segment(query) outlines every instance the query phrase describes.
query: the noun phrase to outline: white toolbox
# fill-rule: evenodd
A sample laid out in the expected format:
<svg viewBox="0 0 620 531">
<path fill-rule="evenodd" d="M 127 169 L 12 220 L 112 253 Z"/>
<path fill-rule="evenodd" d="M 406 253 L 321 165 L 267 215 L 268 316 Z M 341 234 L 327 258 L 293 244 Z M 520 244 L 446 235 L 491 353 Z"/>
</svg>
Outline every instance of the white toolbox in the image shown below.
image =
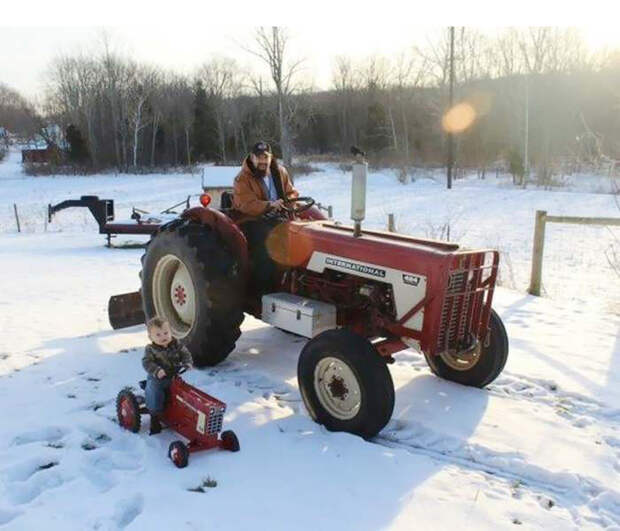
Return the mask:
<svg viewBox="0 0 620 531">
<path fill-rule="evenodd" d="M 335 305 L 318 301 L 287 293 L 276 293 L 262 296 L 262 320 L 276 327 L 308 338 L 312 338 L 326 330 L 337 328 L 337 313 Z"/>
</svg>

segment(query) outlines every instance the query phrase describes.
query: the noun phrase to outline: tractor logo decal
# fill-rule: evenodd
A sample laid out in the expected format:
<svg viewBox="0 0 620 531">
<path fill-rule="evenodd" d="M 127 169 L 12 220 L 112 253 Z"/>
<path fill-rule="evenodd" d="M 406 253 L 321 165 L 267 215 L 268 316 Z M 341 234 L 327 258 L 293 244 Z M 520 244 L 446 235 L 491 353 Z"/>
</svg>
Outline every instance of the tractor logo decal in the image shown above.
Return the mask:
<svg viewBox="0 0 620 531">
<path fill-rule="evenodd" d="M 403 279 L 403 283 L 417 287 L 421 281 L 421 277 L 420 277 L 416 275 L 408 274 L 404 274 L 402 275 Z"/>
<path fill-rule="evenodd" d="M 370 275 L 382 278 L 386 278 L 386 271 L 382 269 L 364 265 L 357 263 L 345 261 L 344 260 L 327 257 L 326 256 L 325 261 L 326 264 Z"/>
</svg>

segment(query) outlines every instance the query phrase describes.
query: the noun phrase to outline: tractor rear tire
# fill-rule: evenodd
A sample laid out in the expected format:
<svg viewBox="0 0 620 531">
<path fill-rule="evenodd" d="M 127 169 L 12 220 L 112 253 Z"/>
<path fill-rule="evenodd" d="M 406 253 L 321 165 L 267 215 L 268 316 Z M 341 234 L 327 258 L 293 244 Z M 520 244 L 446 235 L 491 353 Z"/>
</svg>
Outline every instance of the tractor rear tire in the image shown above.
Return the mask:
<svg viewBox="0 0 620 531">
<path fill-rule="evenodd" d="M 487 342 L 482 344 L 480 354 L 475 363 L 470 367 L 464 363 L 462 367 L 458 367 L 458 359 L 446 359 L 440 355 L 430 356 L 425 355 L 427 363 L 434 374 L 444 379 L 465 385 L 482 388 L 496 379 L 504 368 L 508 357 L 509 343 L 506 331 L 501 319 L 495 311 L 491 310 L 489 326 L 490 335 Z"/>
<path fill-rule="evenodd" d="M 167 225 L 151 239 L 143 256 L 141 277 L 143 305 L 146 321 L 156 316 L 170 321 L 172 335 L 186 345 L 192 355 L 194 363 L 198 367 L 215 365 L 223 361 L 234 348 L 240 333 L 240 326 L 244 317 L 242 306 L 243 283 L 236 258 L 211 227 L 187 221 Z"/>
<path fill-rule="evenodd" d="M 395 396 L 393 382 L 385 361 L 367 339 L 347 329 L 334 329 L 323 332 L 307 343 L 301 353 L 298 363 L 298 382 L 301 394 L 310 416 L 318 423 L 324 425 L 329 431 L 343 431 L 359 435 L 367 439 L 379 433 L 389 421 L 393 412 Z"/>
</svg>

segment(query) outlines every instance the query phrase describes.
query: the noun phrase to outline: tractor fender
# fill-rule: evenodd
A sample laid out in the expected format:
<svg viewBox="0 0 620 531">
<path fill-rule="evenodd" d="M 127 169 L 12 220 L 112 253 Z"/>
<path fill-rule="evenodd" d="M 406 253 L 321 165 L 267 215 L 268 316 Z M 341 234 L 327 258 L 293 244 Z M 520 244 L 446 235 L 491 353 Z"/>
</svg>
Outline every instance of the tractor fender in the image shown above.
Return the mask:
<svg viewBox="0 0 620 531">
<path fill-rule="evenodd" d="M 322 213 L 320 209 L 314 206 L 309 209 L 303 212 L 298 215 L 299 219 L 306 221 L 312 221 L 327 220 L 328 218 Z"/>
<path fill-rule="evenodd" d="M 227 246 L 235 255 L 239 260 L 239 266 L 244 279 L 247 277 L 248 267 L 248 247 L 246 238 L 244 234 L 232 220 L 222 213 L 216 210 L 206 207 L 198 206 L 184 211 L 181 215 L 181 219 L 189 219 L 197 223 L 211 227 L 224 241 Z"/>
</svg>

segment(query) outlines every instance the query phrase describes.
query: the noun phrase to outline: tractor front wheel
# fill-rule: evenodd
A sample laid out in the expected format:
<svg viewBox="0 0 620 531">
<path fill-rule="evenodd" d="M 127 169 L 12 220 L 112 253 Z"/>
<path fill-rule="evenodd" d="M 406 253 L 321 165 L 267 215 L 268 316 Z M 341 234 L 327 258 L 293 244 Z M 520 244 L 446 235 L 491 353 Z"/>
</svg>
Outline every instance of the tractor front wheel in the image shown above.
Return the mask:
<svg viewBox="0 0 620 531">
<path fill-rule="evenodd" d="M 240 449 L 240 445 L 237 437 L 233 430 L 227 430 L 221 433 L 221 440 L 223 444 L 223 449 L 233 452 L 238 452 Z"/>
<path fill-rule="evenodd" d="M 132 432 L 136 433 L 140 430 L 141 424 L 140 408 L 137 398 L 131 390 L 127 389 L 123 389 L 117 394 L 116 404 L 117 418 L 120 426 Z"/>
<path fill-rule="evenodd" d="M 189 450 L 187 446 L 181 441 L 177 440 L 172 442 L 169 447 L 168 455 L 176 467 L 183 468 L 187 466 L 189 457 Z"/>
<path fill-rule="evenodd" d="M 491 309 L 488 337 L 482 341 L 476 349 L 461 356 L 457 354 L 445 354 L 433 356 L 425 356 L 428 364 L 434 374 L 442 378 L 468 386 L 483 387 L 495 380 L 503 370 L 507 360 L 509 348 L 507 333 L 499 315 Z"/>
<path fill-rule="evenodd" d="M 331 431 L 343 431 L 353 433 L 366 438 L 371 438 L 381 431 L 391 418 L 394 405 L 394 388 L 391 376 L 385 362 L 368 340 L 346 329 L 336 329 L 324 332 L 308 342 L 302 351 L 298 363 L 298 381 L 301 394 L 307 409 L 313 419 Z"/>
</svg>

